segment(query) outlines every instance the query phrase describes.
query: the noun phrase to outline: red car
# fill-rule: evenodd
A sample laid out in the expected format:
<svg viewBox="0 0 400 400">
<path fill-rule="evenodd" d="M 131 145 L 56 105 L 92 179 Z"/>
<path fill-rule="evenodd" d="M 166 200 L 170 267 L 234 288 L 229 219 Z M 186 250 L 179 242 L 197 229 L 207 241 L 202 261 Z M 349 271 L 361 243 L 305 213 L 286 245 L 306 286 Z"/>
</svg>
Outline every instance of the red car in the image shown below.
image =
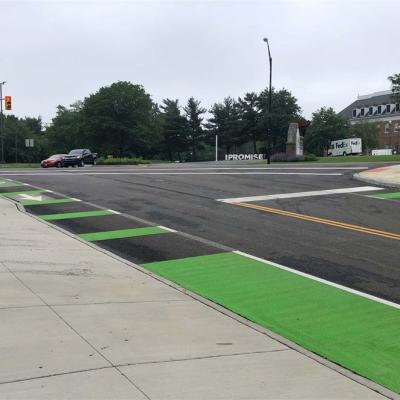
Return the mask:
<svg viewBox="0 0 400 400">
<path fill-rule="evenodd" d="M 55 154 L 57 155 L 53 155 L 47 159 L 41 161 L 41 166 L 44 168 L 55 167 L 59 168 L 63 167 L 65 154 Z"/>
</svg>

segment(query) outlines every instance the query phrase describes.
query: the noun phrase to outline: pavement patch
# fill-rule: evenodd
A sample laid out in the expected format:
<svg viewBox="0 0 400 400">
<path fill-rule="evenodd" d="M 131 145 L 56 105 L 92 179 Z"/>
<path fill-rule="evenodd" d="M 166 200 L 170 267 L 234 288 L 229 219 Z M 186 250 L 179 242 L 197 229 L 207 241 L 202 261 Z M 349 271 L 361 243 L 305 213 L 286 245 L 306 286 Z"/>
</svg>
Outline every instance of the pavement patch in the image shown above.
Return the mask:
<svg viewBox="0 0 400 400">
<path fill-rule="evenodd" d="M 396 308 L 284 270 L 238 254 L 228 253 L 141 264 L 145 268 L 243 316 L 289 339 L 303 347 L 347 368 L 396 392 L 400 392 L 400 341 L 400 309 Z"/>
<path fill-rule="evenodd" d="M 96 210 L 94 211 L 87 211 L 71 213 L 62 213 L 54 214 L 40 215 L 40 218 L 47 221 L 61 220 L 70 219 L 84 218 L 91 217 L 109 215 L 113 215 L 114 213 L 112 211 L 108 210 Z"/>
<path fill-rule="evenodd" d="M 116 215 L 107 210 L 98 210 L 96 211 L 90 211 L 83 213 L 98 213 L 108 211 L 108 214 L 99 214 L 95 217 L 85 218 L 57 219 L 51 221 L 56 225 L 62 228 L 70 231 L 76 234 L 84 234 L 88 233 L 105 232 L 127 229 L 139 228 L 148 226 L 143 223 L 130 218 L 127 218 L 120 215 Z M 62 216 L 66 214 L 58 214 Z"/>
<path fill-rule="evenodd" d="M 167 235 L 153 235 L 101 241 L 97 244 L 103 248 L 135 263 L 145 263 L 198 256 L 221 253 L 221 249 L 183 236 L 177 233 L 171 233 Z"/>
<path fill-rule="evenodd" d="M 380 199 L 400 199 L 400 192 L 395 192 L 391 193 L 386 193 L 375 195 L 369 195 L 368 197 Z"/>
<path fill-rule="evenodd" d="M 25 204 L 25 208 L 26 208 L 28 212 L 39 216 L 43 215 L 59 213 L 71 213 L 89 211 L 94 211 L 99 210 L 98 207 L 93 206 L 83 202 L 67 202 L 65 203 L 56 203 L 44 204 L 42 203 L 31 206 Z"/>
<path fill-rule="evenodd" d="M 79 237 L 87 241 L 97 241 L 117 239 L 149 235 L 170 233 L 166 230 L 157 226 L 151 226 L 149 227 L 144 227 L 138 228 L 117 230 L 100 232 L 80 234 Z"/>
</svg>

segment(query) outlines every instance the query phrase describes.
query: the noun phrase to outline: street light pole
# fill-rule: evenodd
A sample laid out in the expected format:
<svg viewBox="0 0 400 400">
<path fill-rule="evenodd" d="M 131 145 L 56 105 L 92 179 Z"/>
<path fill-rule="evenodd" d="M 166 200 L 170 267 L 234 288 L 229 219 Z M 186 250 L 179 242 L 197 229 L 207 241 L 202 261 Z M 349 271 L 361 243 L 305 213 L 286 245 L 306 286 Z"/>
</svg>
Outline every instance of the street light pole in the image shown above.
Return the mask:
<svg viewBox="0 0 400 400">
<path fill-rule="evenodd" d="M 270 71 L 269 78 L 269 88 L 268 109 L 268 119 L 267 140 L 267 163 L 270 164 L 271 162 L 271 134 L 272 128 L 271 130 L 272 120 L 271 112 L 272 106 L 272 59 L 270 51 L 269 43 L 268 38 L 264 38 L 263 41 L 267 43 L 269 62 L 269 67 Z"/>
<path fill-rule="evenodd" d="M 5 162 L 4 157 L 4 131 L 3 126 L 4 128 L 3 119 L 3 102 L 2 87 L 6 82 L 4 81 L 2 82 L 0 82 L 0 128 L 1 148 L 1 163 L 3 163 Z"/>
</svg>

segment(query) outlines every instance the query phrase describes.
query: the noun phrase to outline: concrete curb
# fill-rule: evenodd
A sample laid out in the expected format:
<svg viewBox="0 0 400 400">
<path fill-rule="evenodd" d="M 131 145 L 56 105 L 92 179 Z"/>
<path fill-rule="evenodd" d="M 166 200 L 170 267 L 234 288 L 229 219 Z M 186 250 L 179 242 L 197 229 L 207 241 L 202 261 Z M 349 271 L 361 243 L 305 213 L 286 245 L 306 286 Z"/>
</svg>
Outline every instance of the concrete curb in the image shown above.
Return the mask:
<svg viewBox="0 0 400 400">
<path fill-rule="evenodd" d="M 400 165 L 394 165 L 392 166 L 382 167 L 370 169 L 366 171 L 359 172 L 354 174 L 353 178 L 360 181 L 376 185 L 384 186 L 390 188 L 400 188 Z M 383 170 L 379 172 L 380 168 Z"/>
</svg>

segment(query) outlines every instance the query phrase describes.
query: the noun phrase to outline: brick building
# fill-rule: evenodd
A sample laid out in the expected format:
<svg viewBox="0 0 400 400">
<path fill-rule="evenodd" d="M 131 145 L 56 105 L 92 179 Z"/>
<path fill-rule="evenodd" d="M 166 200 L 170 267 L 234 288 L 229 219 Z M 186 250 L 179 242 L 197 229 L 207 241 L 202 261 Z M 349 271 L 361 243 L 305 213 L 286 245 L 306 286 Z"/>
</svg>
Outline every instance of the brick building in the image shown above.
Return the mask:
<svg viewBox="0 0 400 400">
<path fill-rule="evenodd" d="M 378 123 L 379 129 L 379 137 L 378 135 L 379 144 L 378 148 L 385 149 L 391 148 L 393 152 L 400 153 L 400 103 L 393 100 L 391 91 L 385 91 L 381 92 L 376 92 L 369 95 L 358 96 L 358 99 L 351 104 L 338 114 L 349 120 L 351 124 L 363 122 L 374 122 Z"/>
</svg>

